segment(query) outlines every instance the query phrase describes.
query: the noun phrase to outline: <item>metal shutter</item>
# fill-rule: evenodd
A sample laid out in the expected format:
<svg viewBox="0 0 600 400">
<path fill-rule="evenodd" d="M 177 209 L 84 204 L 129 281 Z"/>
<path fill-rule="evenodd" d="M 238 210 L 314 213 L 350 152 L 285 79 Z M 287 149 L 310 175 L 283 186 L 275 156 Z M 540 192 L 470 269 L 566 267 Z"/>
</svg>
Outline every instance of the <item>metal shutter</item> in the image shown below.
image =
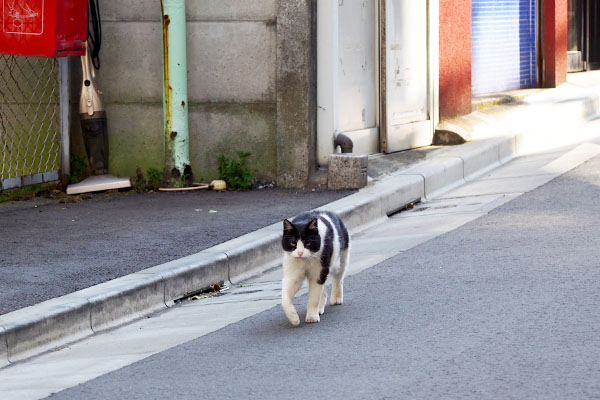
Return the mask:
<svg viewBox="0 0 600 400">
<path fill-rule="evenodd" d="M 475 95 L 523 88 L 536 87 L 536 0 L 472 0 L 472 93 Z"/>
</svg>

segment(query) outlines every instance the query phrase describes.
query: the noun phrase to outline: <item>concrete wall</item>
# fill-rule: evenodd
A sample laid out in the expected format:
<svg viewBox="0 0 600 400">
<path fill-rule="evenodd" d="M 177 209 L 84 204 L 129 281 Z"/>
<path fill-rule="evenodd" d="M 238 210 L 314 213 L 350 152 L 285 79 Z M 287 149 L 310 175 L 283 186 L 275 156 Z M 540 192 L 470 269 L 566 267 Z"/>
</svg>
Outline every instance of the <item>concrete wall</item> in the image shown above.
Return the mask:
<svg viewBox="0 0 600 400">
<path fill-rule="evenodd" d="M 188 85 L 190 140 L 190 160 L 197 180 L 208 180 L 217 177 L 217 158 L 221 153 L 234 158 L 239 150 L 250 151 L 249 164 L 262 179 L 276 180 L 278 173 L 278 163 L 285 167 L 278 159 L 278 145 L 287 145 L 286 139 L 278 139 L 278 101 L 277 86 L 278 78 L 278 42 L 278 12 L 284 3 L 306 3 L 306 1 L 248 0 L 187 0 Z M 159 1 L 129 0 L 116 1 L 100 0 L 103 36 L 101 54 L 101 68 L 98 74 L 99 87 L 103 92 L 107 110 L 110 148 L 109 168 L 113 174 L 134 176 L 136 167 L 162 169 L 164 165 L 164 142 L 163 138 L 161 12 Z M 78 103 L 80 86 L 80 67 L 76 59 L 71 62 L 73 76 L 72 101 Z M 72 143 L 73 151 L 84 155 L 78 118 L 73 118 Z M 309 135 L 305 125 L 299 135 L 301 139 Z M 298 186 L 298 179 L 292 179 L 287 186 Z"/>
<path fill-rule="evenodd" d="M 440 0 L 439 7 L 440 11 L 439 18 L 439 75 L 439 105 L 441 118 L 450 118 L 471 112 L 471 0 Z"/>
<path fill-rule="evenodd" d="M 277 43 L 277 155 L 278 185 L 288 187 L 308 186 L 314 180 L 313 175 L 316 171 L 316 4 L 316 0 L 278 0 Z"/>
</svg>

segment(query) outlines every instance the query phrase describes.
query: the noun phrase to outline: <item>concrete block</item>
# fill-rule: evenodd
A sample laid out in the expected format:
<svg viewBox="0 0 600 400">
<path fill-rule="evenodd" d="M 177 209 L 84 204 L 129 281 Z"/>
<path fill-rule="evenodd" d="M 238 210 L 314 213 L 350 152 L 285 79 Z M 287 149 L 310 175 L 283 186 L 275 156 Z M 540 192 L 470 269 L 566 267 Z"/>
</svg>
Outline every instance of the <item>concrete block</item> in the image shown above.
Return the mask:
<svg viewBox="0 0 600 400">
<path fill-rule="evenodd" d="M 511 160 L 517 156 L 517 135 L 515 134 L 514 136 L 506 137 L 505 140 L 499 143 L 499 159 L 500 163 L 504 164 Z"/>
<path fill-rule="evenodd" d="M 105 22 L 102 27 L 103 43 L 109 44 L 102 47 L 101 58 L 101 68 L 97 73 L 98 86 L 102 91 L 105 104 L 112 103 L 128 104 L 133 103 L 145 103 L 149 102 L 162 103 L 163 79 L 162 56 L 162 30 L 160 22 L 151 23 L 143 22 Z M 76 75 L 81 73 L 81 68 L 73 68 Z M 75 80 L 74 85 L 81 86 L 80 80 Z M 79 91 L 75 99 L 79 100 Z"/>
<path fill-rule="evenodd" d="M 1 368 L 9 364 L 8 357 L 8 351 L 6 335 L 4 328 L 0 327 L 0 368 Z"/>
<path fill-rule="evenodd" d="M 212 250 L 212 247 L 210 251 L 204 251 L 176 260 L 143 270 L 143 273 L 156 273 L 161 275 L 164 282 L 164 297 L 166 305 L 171 305 L 173 301 L 184 297 L 190 294 L 206 288 L 216 283 L 228 280 L 228 262 L 227 257 L 224 253 Z"/>
<path fill-rule="evenodd" d="M 157 3 L 151 6 L 143 0 L 123 0 L 119 1 L 100 1 L 101 16 L 103 27 L 106 22 L 113 21 L 125 22 L 142 21 L 161 21 L 161 10 L 160 3 Z"/>
<path fill-rule="evenodd" d="M 218 177 L 218 156 L 224 155 L 232 159 L 237 159 L 237 152 L 241 150 L 252 153 L 247 160 L 249 168 L 256 172 L 258 176 L 264 179 L 275 180 L 277 173 L 277 143 L 276 104 L 213 104 L 191 105 L 189 117 L 190 147 L 190 159 L 193 170 L 198 180 L 202 179 L 209 181 Z"/>
<path fill-rule="evenodd" d="M 277 265 L 283 255 L 281 245 L 282 230 L 273 231 L 272 228 L 264 228 L 233 239 L 211 248 L 211 251 L 224 252 L 227 256 L 229 268 L 229 275 L 228 279 L 233 283 L 238 283 L 252 276 L 269 269 Z"/>
<path fill-rule="evenodd" d="M 272 19 L 276 17 L 277 7 L 277 0 L 272 0 L 195 0 L 186 2 L 186 17 L 188 21 L 205 20 L 224 20 L 228 21 L 247 20 Z M 159 3 L 151 6 L 143 0 L 126 0 L 122 1 L 105 1 L 101 2 L 102 21 L 160 21 L 161 11 Z"/>
<path fill-rule="evenodd" d="M 325 210 L 332 211 L 338 214 L 347 226 L 351 234 L 372 223 L 385 217 L 385 213 L 382 209 L 381 203 L 381 199 L 372 193 L 360 192 L 318 208 L 318 210 Z"/>
<path fill-rule="evenodd" d="M 164 147 L 162 103 L 146 104 L 113 104 L 107 104 L 109 147 L 109 172 L 117 176 L 127 176 L 134 177 L 138 165 L 145 174 L 148 168 L 152 167 L 160 170 L 164 169 Z M 79 124 L 73 127 L 79 132 Z M 73 136 L 77 135 L 73 131 Z"/>
<path fill-rule="evenodd" d="M 599 109 L 599 105 L 598 94 L 593 95 L 588 95 L 583 97 L 565 100 L 552 104 L 552 110 L 547 112 L 551 113 L 552 119 L 565 121 L 566 118 L 571 124 L 575 121 L 583 121 L 597 116 Z"/>
<path fill-rule="evenodd" d="M 316 209 L 321 210 L 328 210 L 338 213 L 345 223 L 350 231 L 354 232 L 367 226 L 382 218 L 386 218 L 387 215 L 397 211 L 407 204 L 421 199 L 424 195 L 424 186 L 423 177 L 418 175 L 399 175 L 386 178 L 375 185 L 370 185 L 356 193 Z"/>
<path fill-rule="evenodd" d="M 473 146 L 462 154 L 461 157 L 464 163 L 464 175 L 465 179 L 473 179 L 486 171 L 496 167 L 500 164 L 499 155 L 499 143 L 507 139 L 505 138 L 500 139 L 490 139 L 477 142 L 473 142 Z"/>
<path fill-rule="evenodd" d="M 76 292 L 76 296 L 85 297 L 90 304 L 90 318 L 92 330 L 97 331 L 118 325 L 162 308 L 166 308 L 164 300 L 164 284 L 160 274 L 133 273 L 129 275 L 119 278 Z"/>
<path fill-rule="evenodd" d="M 196 178 L 207 180 L 216 179 L 218 175 L 218 157 L 222 154 L 235 159 L 239 150 L 249 151 L 253 154 L 248 158 L 248 166 L 263 179 L 275 180 L 277 172 L 276 104 L 207 104 L 205 105 L 191 105 L 189 109 L 190 159 Z M 109 163 L 110 171 L 113 175 L 135 177 L 136 166 L 140 166 L 143 172 L 152 167 L 159 170 L 163 168 L 164 148 L 162 103 L 132 104 L 122 104 L 112 103 L 107 105 L 109 144 Z M 82 141 L 79 123 L 73 125 L 72 141 Z"/>
<path fill-rule="evenodd" d="M 277 0 L 221 0 L 217 1 L 211 0 L 195 0 L 187 2 L 187 13 L 188 19 L 214 20 L 254 20 L 263 19 L 268 20 L 276 18 L 277 12 Z"/>
<path fill-rule="evenodd" d="M 90 305 L 87 299 L 79 297 L 74 294 L 70 294 L 2 315 L 0 319 L 0 327 L 4 328 L 9 361 L 14 362 L 45 351 L 68 341 L 73 341 L 92 334 L 90 323 Z"/>
<path fill-rule="evenodd" d="M 359 189 L 367 185 L 367 173 L 368 159 L 367 155 L 362 155 L 351 153 L 333 154 L 329 156 L 328 181 L 328 189 Z"/>
<path fill-rule="evenodd" d="M 402 174 L 421 175 L 424 179 L 424 196 L 429 197 L 443 189 L 457 184 L 463 182 L 463 162 L 461 158 L 455 157 L 450 158 L 435 158 L 428 161 L 408 170 Z"/>
<path fill-rule="evenodd" d="M 189 102 L 250 102 L 275 102 L 276 56 L 276 25 L 263 21 L 252 21 L 230 22 L 217 21 L 213 22 L 187 22 L 188 91 Z M 102 53 L 102 67 L 98 72 L 98 85 L 103 92 L 105 103 L 129 103 L 162 102 L 163 81 L 162 54 L 162 28 L 160 22 L 107 22 L 103 24 L 103 40 L 111 44 Z"/>
<path fill-rule="evenodd" d="M 187 23 L 188 90 L 189 102 L 217 102 L 274 103 L 276 84 L 276 25 L 262 21 L 224 22 L 203 22 Z"/>
<path fill-rule="evenodd" d="M 418 175 L 395 175 L 383 180 L 382 185 L 378 185 L 377 193 L 380 197 L 382 211 L 387 215 L 397 212 L 407 204 L 418 201 L 424 197 L 424 180 L 422 176 Z"/>
</svg>

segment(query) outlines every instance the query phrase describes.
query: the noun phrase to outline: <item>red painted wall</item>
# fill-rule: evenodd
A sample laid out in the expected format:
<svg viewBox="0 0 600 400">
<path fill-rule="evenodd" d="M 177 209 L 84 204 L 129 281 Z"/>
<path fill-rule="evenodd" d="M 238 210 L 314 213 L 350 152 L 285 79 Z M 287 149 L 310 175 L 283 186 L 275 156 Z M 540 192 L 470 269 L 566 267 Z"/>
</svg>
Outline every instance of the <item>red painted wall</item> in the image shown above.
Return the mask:
<svg viewBox="0 0 600 400">
<path fill-rule="evenodd" d="M 566 81 L 567 67 L 567 45 L 568 23 L 568 0 L 547 0 L 543 2 L 543 26 L 542 30 L 543 40 L 543 59 L 542 86 L 548 88 L 555 87 Z"/>
<path fill-rule="evenodd" d="M 447 118 L 470 113 L 471 109 L 471 0 L 439 0 L 439 7 L 439 64 L 439 110 L 441 118 Z"/>
</svg>

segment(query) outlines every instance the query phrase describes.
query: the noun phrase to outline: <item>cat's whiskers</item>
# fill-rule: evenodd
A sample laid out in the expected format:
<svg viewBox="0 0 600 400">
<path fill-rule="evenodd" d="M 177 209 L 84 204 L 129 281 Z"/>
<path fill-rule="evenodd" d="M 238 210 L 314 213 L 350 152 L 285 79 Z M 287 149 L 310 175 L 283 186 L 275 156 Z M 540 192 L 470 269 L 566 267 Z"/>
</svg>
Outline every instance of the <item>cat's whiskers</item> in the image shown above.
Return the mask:
<svg viewBox="0 0 600 400">
<path fill-rule="evenodd" d="M 320 259 L 320 257 L 317 253 L 313 253 L 311 252 L 310 254 L 306 253 L 303 254 L 305 254 L 303 258 L 311 258 Z"/>
</svg>

